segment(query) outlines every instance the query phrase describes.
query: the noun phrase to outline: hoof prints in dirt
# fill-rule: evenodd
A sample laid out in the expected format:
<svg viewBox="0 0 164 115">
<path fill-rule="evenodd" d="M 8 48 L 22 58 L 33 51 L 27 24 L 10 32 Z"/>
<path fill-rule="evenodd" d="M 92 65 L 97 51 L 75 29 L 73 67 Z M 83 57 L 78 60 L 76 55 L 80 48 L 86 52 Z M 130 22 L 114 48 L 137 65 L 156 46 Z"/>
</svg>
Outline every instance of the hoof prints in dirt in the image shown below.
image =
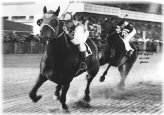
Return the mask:
<svg viewBox="0 0 164 115">
<path fill-rule="evenodd" d="M 144 84 L 138 84 L 126 89 L 127 90 L 121 91 L 116 91 L 111 88 L 107 85 L 102 87 L 97 88 L 96 91 L 93 87 L 92 92 L 93 90 L 91 99 L 94 100 L 96 97 L 96 101 L 91 101 L 95 104 L 94 105 L 98 104 L 97 105 L 107 106 L 107 110 L 104 110 L 105 113 L 111 112 L 111 113 L 115 112 L 122 113 L 160 113 L 162 112 L 161 108 L 162 104 L 162 93 L 161 95 L 162 90 L 162 86 L 160 85 L 154 85 L 146 83 L 142 83 Z"/>
<path fill-rule="evenodd" d="M 68 105 L 72 108 L 77 109 L 83 108 L 83 109 L 87 108 L 91 108 L 91 107 L 88 102 L 82 101 L 84 100 L 79 100 L 79 101 L 71 103 Z"/>
</svg>

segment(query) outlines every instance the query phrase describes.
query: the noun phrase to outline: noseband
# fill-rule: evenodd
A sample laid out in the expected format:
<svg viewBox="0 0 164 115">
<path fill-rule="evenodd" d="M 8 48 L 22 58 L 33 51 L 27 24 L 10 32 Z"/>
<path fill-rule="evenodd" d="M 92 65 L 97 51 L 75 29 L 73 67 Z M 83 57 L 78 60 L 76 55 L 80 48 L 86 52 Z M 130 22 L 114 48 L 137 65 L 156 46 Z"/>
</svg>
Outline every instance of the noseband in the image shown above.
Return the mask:
<svg viewBox="0 0 164 115">
<path fill-rule="evenodd" d="M 42 31 L 43 27 L 46 26 L 50 27 L 53 31 L 55 34 L 55 32 L 54 28 L 50 25 L 48 24 L 44 24 L 41 29 L 40 31 Z"/>
<path fill-rule="evenodd" d="M 60 32 L 62 33 L 55 35 L 57 36 L 48 37 L 47 41 L 46 39 L 46 44 L 48 44 L 48 42 L 56 38 L 60 38 L 64 33 L 64 31 Z M 55 33 L 56 32 L 54 28 L 49 24 L 44 24 L 41 29 L 42 32 L 43 27 L 46 26 L 50 27 L 53 31 Z M 58 19 L 59 24 L 60 26 L 60 21 Z M 59 27 L 58 26 L 58 28 L 59 28 Z"/>
</svg>

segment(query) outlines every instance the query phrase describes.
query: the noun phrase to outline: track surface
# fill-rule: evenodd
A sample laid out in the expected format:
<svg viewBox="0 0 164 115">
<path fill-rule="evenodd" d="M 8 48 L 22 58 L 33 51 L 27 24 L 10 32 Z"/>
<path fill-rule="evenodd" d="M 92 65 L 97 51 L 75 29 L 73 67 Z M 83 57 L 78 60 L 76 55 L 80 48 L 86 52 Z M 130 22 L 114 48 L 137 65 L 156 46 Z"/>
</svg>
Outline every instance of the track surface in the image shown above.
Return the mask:
<svg viewBox="0 0 164 115">
<path fill-rule="evenodd" d="M 119 82 L 120 78 L 119 73 L 115 67 L 111 67 L 106 77 L 106 79 L 103 83 L 99 82 L 99 79 L 105 69 L 106 65 L 101 67 L 99 72 L 91 84 L 91 89 L 90 87 L 91 95 L 91 100 L 89 108 L 83 102 L 79 101 L 83 96 L 86 83 L 85 77 L 86 73 L 83 74 L 76 78 L 71 82 L 71 86 L 68 92 L 67 97 L 67 103 L 69 107 L 70 113 L 75 114 L 92 114 L 90 113 L 98 114 L 121 113 L 149 113 L 147 114 L 153 113 L 158 114 L 162 113 L 162 79 L 161 68 L 160 63 L 162 62 L 161 58 L 161 54 L 154 54 L 150 56 L 149 63 L 140 64 L 141 59 L 137 60 L 127 78 L 125 83 L 126 85 L 126 91 L 117 91 L 116 86 Z M 49 113 L 54 114 L 59 113 L 63 113 L 61 110 L 61 104 L 57 101 L 52 99 L 56 84 L 48 81 L 39 89 L 38 94 L 42 94 L 43 98 L 37 103 L 34 103 L 29 99 L 28 94 L 35 82 L 39 72 L 39 63 L 41 59 L 41 55 L 21 55 L 4 55 L 3 86 L 3 113 L 11 114 L 42 114 Z M 143 54 L 138 57 L 145 57 Z"/>
</svg>

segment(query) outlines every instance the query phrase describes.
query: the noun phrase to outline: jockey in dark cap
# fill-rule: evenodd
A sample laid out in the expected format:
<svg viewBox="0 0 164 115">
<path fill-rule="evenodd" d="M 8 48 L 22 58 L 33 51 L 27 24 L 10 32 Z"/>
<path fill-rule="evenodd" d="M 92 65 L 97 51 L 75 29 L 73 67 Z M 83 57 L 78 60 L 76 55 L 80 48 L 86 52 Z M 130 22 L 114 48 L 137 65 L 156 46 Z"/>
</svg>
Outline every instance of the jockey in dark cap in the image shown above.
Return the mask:
<svg viewBox="0 0 164 115">
<path fill-rule="evenodd" d="M 125 45 L 125 48 L 127 52 L 128 57 L 129 55 L 130 57 L 133 52 L 135 50 L 132 48 L 131 47 L 129 43 L 130 39 L 136 34 L 136 29 L 129 23 L 124 19 L 120 19 L 122 20 L 117 24 L 116 30 L 119 35 L 122 39 Z"/>
</svg>

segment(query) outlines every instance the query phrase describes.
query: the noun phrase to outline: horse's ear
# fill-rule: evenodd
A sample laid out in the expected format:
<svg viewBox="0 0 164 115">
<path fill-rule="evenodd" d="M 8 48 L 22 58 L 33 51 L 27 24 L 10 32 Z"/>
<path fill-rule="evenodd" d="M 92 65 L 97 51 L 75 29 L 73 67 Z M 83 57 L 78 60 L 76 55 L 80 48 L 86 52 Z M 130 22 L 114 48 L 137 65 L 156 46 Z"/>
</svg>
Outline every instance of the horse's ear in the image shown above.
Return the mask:
<svg viewBox="0 0 164 115">
<path fill-rule="evenodd" d="M 59 6 L 55 13 L 56 16 L 58 16 L 60 11 L 60 6 Z"/>
<path fill-rule="evenodd" d="M 43 11 L 44 15 L 47 11 L 47 10 L 46 6 L 44 6 Z"/>
</svg>

